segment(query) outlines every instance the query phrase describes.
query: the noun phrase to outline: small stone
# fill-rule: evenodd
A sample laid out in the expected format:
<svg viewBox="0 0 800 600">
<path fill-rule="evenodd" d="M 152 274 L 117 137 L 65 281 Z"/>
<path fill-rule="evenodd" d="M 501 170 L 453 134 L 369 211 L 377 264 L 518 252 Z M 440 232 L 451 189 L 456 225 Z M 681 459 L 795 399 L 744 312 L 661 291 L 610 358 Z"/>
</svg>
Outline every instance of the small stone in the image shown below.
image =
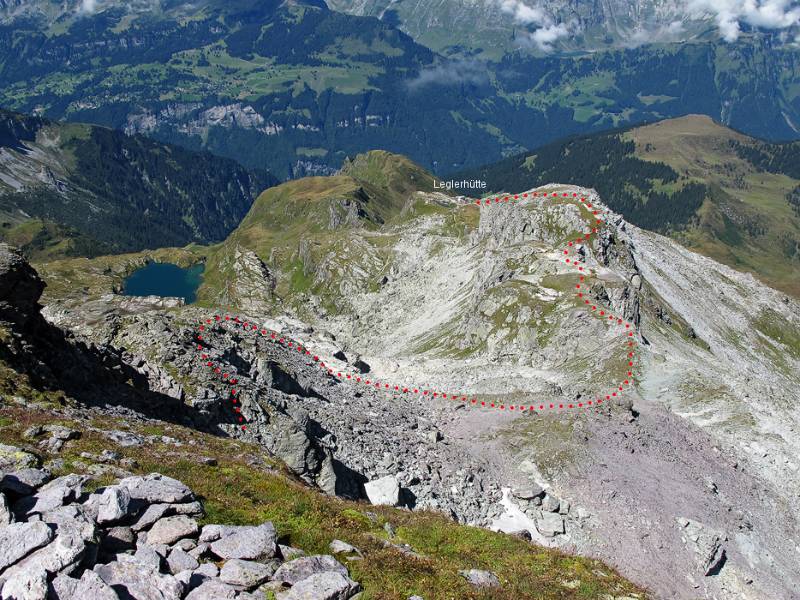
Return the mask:
<svg viewBox="0 0 800 600">
<path fill-rule="evenodd" d="M 372 504 L 379 505 L 397 506 L 399 504 L 400 492 L 400 487 L 397 479 L 391 475 L 366 483 L 364 487 L 367 497 Z"/>
<path fill-rule="evenodd" d="M 500 587 L 500 582 L 497 576 L 492 572 L 484 570 L 471 569 L 469 570 L 460 570 L 459 574 L 467 580 L 472 585 L 476 587 Z"/>
<path fill-rule="evenodd" d="M 333 554 L 357 554 L 361 555 L 361 552 L 355 547 L 343 541 L 336 539 L 334 539 L 329 546 L 330 549 Z"/>
<path fill-rule="evenodd" d="M 288 546 L 283 545 L 279 545 L 280 556 L 286 561 L 288 561 L 298 557 L 305 556 L 305 552 L 300 549 Z"/>
</svg>

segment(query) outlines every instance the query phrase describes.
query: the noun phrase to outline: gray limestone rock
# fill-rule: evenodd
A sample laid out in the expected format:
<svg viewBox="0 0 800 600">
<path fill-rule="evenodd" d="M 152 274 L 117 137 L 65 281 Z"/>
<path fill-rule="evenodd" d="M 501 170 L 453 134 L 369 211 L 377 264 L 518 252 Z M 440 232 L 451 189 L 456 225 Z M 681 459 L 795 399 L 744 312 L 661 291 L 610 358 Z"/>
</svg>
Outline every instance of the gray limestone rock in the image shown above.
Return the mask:
<svg viewBox="0 0 800 600">
<path fill-rule="evenodd" d="M 74 600 L 86 599 L 97 600 L 120 600 L 120 596 L 93 571 L 87 570 L 83 574 L 74 590 L 72 598 Z"/>
<path fill-rule="evenodd" d="M 194 497 L 190 489 L 180 482 L 164 475 L 154 473 L 146 476 L 137 476 L 126 478 L 120 481 L 119 485 L 127 488 L 132 499 L 144 500 L 150 503 L 179 503 L 193 501 Z"/>
<path fill-rule="evenodd" d="M 11 523 L 14 521 L 14 517 L 11 511 L 7 500 L 5 495 L 0 491 L 0 528 Z"/>
<path fill-rule="evenodd" d="M 399 504 L 400 496 L 400 487 L 397 479 L 390 475 L 367 483 L 364 486 L 366 494 L 372 504 L 395 506 Z"/>
<path fill-rule="evenodd" d="M 39 469 L 26 468 L 4 474 L 0 483 L 0 491 L 13 493 L 19 495 L 28 495 L 33 494 L 36 490 L 47 482 L 50 478 L 49 472 Z"/>
<path fill-rule="evenodd" d="M 193 571 L 199 567 L 199 562 L 185 551 L 179 548 L 174 548 L 169 554 L 167 561 L 170 573 L 174 575 L 186 570 Z"/>
<path fill-rule="evenodd" d="M 23 523 L 13 523 L 0 529 L 0 571 L 15 563 L 36 549 L 50 542 L 54 536 L 52 530 L 43 522 L 32 521 Z"/>
<path fill-rule="evenodd" d="M 216 556 L 227 560 L 236 558 L 250 560 L 271 558 L 276 555 L 277 547 L 277 539 L 274 526 L 270 522 L 257 526 L 236 527 L 232 532 L 211 544 L 210 549 Z"/>
<path fill-rule="evenodd" d="M 46 600 L 48 592 L 48 582 L 47 573 L 44 569 L 38 568 L 19 573 L 15 576 L 8 579 L 3 586 L 0 596 L 3 600 Z"/>
<path fill-rule="evenodd" d="M 132 559 L 123 562 L 118 560 L 104 565 L 96 565 L 93 570 L 105 583 L 115 589 L 124 597 L 131 597 L 144 600 L 179 600 L 183 592 L 183 586 L 173 576 L 161 574 L 151 567 Z"/>
<path fill-rule="evenodd" d="M 15 514 L 29 516 L 33 514 L 46 512 L 75 501 L 81 496 L 83 484 L 88 480 L 86 476 L 71 474 L 53 480 L 41 487 L 36 494 L 20 499 L 13 507 Z"/>
<path fill-rule="evenodd" d="M 251 561 L 247 561 L 239 559 L 230 559 L 224 564 L 220 572 L 219 576 L 222 581 L 239 589 L 251 590 L 267 580 L 275 572 L 275 566 Z"/>
<path fill-rule="evenodd" d="M 162 544 L 171 545 L 183 538 L 194 536 L 198 533 L 199 529 L 197 521 L 184 515 L 179 515 L 171 517 L 167 517 L 156 522 L 147 533 L 147 542 L 151 545 Z"/>
<path fill-rule="evenodd" d="M 544 512 L 541 516 L 536 518 L 535 523 L 538 531 L 546 537 L 552 537 L 564 533 L 564 521 L 562 516 L 556 513 L 550 512 Z"/>
<path fill-rule="evenodd" d="M 353 597 L 360 589 L 359 584 L 337 571 L 328 571 L 314 574 L 297 583 L 288 592 L 279 595 L 280 600 L 346 600 Z"/>
<path fill-rule="evenodd" d="M 227 600 L 236 598 L 237 590 L 233 587 L 217 579 L 208 579 L 188 594 L 184 600 Z"/>
<path fill-rule="evenodd" d="M 314 574 L 326 572 L 337 572 L 344 576 L 348 575 L 347 568 L 330 555 L 315 555 L 313 556 L 301 557 L 285 563 L 278 568 L 272 576 L 272 580 L 281 582 L 293 585 L 300 581 L 305 579 Z"/>
<path fill-rule="evenodd" d="M 112 486 L 105 489 L 98 502 L 98 511 L 96 520 L 100 524 L 105 524 L 123 519 L 131 514 L 131 498 L 127 487 L 121 486 Z"/>
</svg>

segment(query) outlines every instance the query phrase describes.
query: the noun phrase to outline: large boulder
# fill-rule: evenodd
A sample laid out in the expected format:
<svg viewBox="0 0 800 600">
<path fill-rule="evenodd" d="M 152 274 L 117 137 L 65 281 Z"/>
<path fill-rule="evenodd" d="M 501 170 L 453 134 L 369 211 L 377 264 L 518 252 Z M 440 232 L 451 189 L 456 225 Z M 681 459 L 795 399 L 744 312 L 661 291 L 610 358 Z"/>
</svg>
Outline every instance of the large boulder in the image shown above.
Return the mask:
<svg viewBox="0 0 800 600">
<path fill-rule="evenodd" d="M 376 505 L 384 505 L 395 506 L 399 504 L 400 500 L 400 487 L 396 478 L 390 475 L 377 480 L 371 481 L 365 484 L 365 491 L 370 502 Z"/>
<path fill-rule="evenodd" d="M 259 526 L 247 526 L 231 528 L 225 536 L 210 545 L 211 552 L 220 558 L 227 560 L 232 559 L 257 560 L 273 558 L 276 554 L 277 548 L 277 538 L 275 529 L 272 523 L 267 522 Z"/>
<path fill-rule="evenodd" d="M 312 575 L 296 584 L 286 593 L 279 596 L 281 600 L 346 600 L 353 597 L 360 589 L 359 584 L 348 577 L 338 572 L 329 571 Z"/>
<path fill-rule="evenodd" d="M 332 572 L 336 572 L 344 576 L 348 575 L 347 568 L 336 560 L 334 557 L 327 555 L 316 555 L 314 556 L 301 557 L 285 563 L 278 568 L 272 576 L 272 580 L 288 584 L 293 585 L 317 573 Z"/>
<path fill-rule="evenodd" d="M 43 522 L 34 521 L 23 523 L 13 523 L 0 529 L 0 571 L 15 563 L 36 549 L 50 542 L 54 536 L 52 530 Z"/>
<path fill-rule="evenodd" d="M 194 536 L 200 531 L 197 522 L 192 518 L 182 515 L 168 517 L 157 521 L 147 533 L 147 543 L 151 545 L 157 545 L 162 544 L 171 545 L 181 539 Z"/>
<path fill-rule="evenodd" d="M 119 485 L 128 489 L 130 498 L 145 501 L 149 503 L 178 503 L 194 501 L 194 496 L 191 490 L 181 482 L 172 478 L 157 473 L 153 473 L 146 476 L 136 476 L 126 478 L 120 481 Z"/>
</svg>

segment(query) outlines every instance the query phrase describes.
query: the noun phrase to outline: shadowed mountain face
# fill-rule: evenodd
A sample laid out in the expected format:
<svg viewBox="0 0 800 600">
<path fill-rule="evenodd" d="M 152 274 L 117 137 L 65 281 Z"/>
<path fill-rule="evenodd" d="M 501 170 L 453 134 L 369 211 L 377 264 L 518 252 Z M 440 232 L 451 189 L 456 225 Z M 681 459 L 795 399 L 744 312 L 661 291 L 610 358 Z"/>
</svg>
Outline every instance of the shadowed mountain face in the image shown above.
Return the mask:
<svg viewBox="0 0 800 600">
<path fill-rule="evenodd" d="M 220 241 L 237 225 L 257 194 L 277 180 L 265 171 L 244 169 L 233 161 L 187 150 L 95 126 L 57 123 L 0 110 L 0 238 L 18 245 L 29 255 L 39 259 L 107 253 Z"/>
<path fill-rule="evenodd" d="M 52 117 L 98 123 L 230 157 L 250 168 L 268 168 L 281 178 L 333 173 L 347 157 L 376 147 L 402 153 L 437 173 L 482 164 L 567 135 L 692 113 L 703 113 L 749 133 L 771 139 L 797 138 L 798 106 L 799 51 L 768 36 L 744 36 L 734 44 L 716 40 L 650 45 L 589 53 L 540 56 L 517 52 L 496 54 L 490 63 L 474 57 L 447 59 L 394 27 L 390 20 L 353 16 L 328 10 L 319 3 L 236 2 L 162 3 L 157 10 L 142 4 L 97 3 L 93 13 L 69 11 L 56 17 L 41 9 L 38 16 L 0 24 L 0 105 L 26 112 L 40 111 Z"/>
<path fill-rule="evenodd" d="M 715 123 L 707 117 L 693 115 L 632 129 L 561 141 L 460 175 L 485 179 L 491 189 L 498 191 L 525 188 L 555 180 L 568 180 L 597 189 L 612 208 L 639 226 L 669 235 L 691 249 L 707 255 L 738 270 L 752 273 L 775 288 L 800 295 L 800 171 L 800 146 L 796 143 L 773 144 L 752 138 Z"/>
</svg>

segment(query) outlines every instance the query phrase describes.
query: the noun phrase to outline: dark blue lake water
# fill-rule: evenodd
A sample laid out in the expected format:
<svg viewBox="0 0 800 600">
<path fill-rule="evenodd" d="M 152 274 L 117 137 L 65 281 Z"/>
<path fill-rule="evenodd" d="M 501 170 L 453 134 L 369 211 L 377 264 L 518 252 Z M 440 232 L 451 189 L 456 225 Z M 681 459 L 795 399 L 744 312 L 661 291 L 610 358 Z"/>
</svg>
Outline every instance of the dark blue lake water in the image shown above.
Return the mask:
<svg viewBox="0 0 800 600">
<path fill-rule="evenodd" d="M 188 305 L 196 300 L 196 292 L 202 280 L 204 265 L 200 264 L 187 268 L 182 268 L 174 264 L 153 262 L 133 272 L 124 282 L 124 295 L 135 296 L 143 296 L 154 295 L 164 297 L 182 297 Z"/>
</svg>

